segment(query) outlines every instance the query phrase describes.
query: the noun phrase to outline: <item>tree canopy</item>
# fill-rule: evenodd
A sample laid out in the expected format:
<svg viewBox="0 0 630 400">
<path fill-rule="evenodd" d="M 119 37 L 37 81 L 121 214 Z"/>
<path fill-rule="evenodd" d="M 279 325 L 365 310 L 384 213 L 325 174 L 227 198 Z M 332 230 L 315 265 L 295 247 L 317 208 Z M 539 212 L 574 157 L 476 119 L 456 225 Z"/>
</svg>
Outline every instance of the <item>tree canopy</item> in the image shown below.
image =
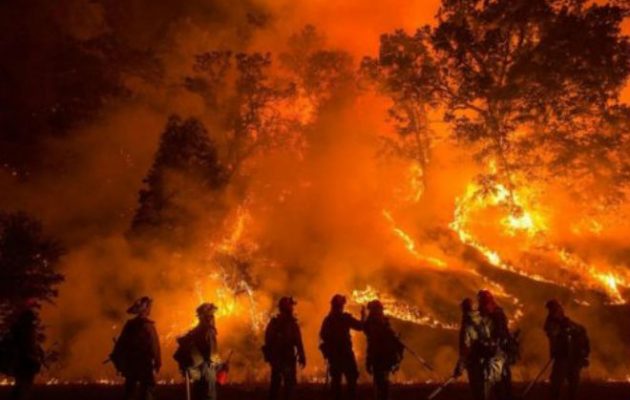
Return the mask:
<svg viewBox="0 0 630 400">
<path fill-rule="evenodd" d="M 618 99 L 630 73 L 630 41 L 621 32 L 621 24 L 629 10 L 615 3 L 601 4 L 578 0 L 443 0 L 437 16 L 437 26 L 420 28 L 414 36 L 401 31 L 382 36 L 379 57 L 364 60 L 363 68 L 394 101 L 390 111 L 403 137 L 412 133 L 418 137 L 414 145 L 421 161 L 426 160 L 431 140 L 427 134 L 426 109 L 433 106 L 443 112 L 444 120 L 452 126 L 453 137 L 463 144 L 472 145 L 477 160 L 486 163 L 491 160 L 497 168 L 491 181 L 500 180 L 510 188 L 514 185 L 515 176 L 546 179 L 553 176 L 569 176 L 579 179 L 590 175 L 591 183 L 605 176 L 617 184 L 628 183 L 628 163 L 620 159 L 619 151 L 627 148 L 630 141 L 627 122 L 628 108 Z"/>
<path fill-rule="evenodd" d="M 58 295 L 56 286 L 64 280 L 63 275 L 56 269 L 63 252 L 61 245 L 54 239 L 44 234 L 41 223 L 24 213 L 16 213 L 0 212 L 0 317 L 5 317 L 25 306 L 30 306 L 53 300 Z"/>
<path fill-rule="evenodd" d="M 153 234 L 168 238 L 176 245 L 184 244 L 189 238 L 189 228 L 197 220 L 197 216 L 187 205 L 201 193 L 211 192 L 224 186 L 227 171 L 219 164 L 216 148 L 202 123 L 194 118 L 183 120 L 176 116 L 171 116 L 161 136 L 159 147 L 152 166 L 144 180 L 145 187 L 139 192 L 139 205 L 133 219 L 130 234 L 135 235 Z"/>
</svg>

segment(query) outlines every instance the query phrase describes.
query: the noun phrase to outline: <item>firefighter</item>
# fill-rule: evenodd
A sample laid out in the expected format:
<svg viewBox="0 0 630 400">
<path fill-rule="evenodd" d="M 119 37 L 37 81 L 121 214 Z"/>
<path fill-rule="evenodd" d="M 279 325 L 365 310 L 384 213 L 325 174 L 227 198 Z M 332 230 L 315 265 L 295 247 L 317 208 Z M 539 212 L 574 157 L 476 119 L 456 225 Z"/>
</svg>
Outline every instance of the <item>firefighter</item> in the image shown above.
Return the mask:
<svg viewBox="0 0 630 400">
<path fill-rule="evenodd" d="M 457 378 L 461 376 L 466 369 L 471 391 L 475 400 L 484 400 L 484 382 L 483 359 L 480 349 L 481 341 L 480 322 L 480 315 L 473 307 L 473 303 L 470 298 L 466 298 L 461 302 L 462 318 L 459 335 L 459 359 L 454 371 L 453 376 Z"/>
<path fill-rule="evenodd" d="M 218 360 L 217 330 L 215 323 L 215 314 L 217 307 L 211 303 L 202 303 L 196 310 L 198 321 L 197 325 L 182 337 L 178 338 L 178 348 L 174 356 L 184 374 L 192 383 L 192 397 L 196 400 L 216 400 L 216 373 L 221 364 Z"/>
<path fill-rule="evenodd" d="M 332 399 L 339 400 L 342 396 L 342 377 L 345 377 L 349 399 L 355 399 L 357 382 L 359 375 L 355 355 L 353 349 L 350 330 L 362 331 L 363 325 L 362 321 L 355 318 L 349 313 L 343 311 L 346 303 L 346 298 L 339 294 L 335 294 L 331 300 L 331 306 L 329 314 L 325 317 L 320 330 L 320 349 L 328 365 L 331 382 Z"/>
<path fill-rule="evenodd" d="M 549 340 L 550 356 L 553 361 L 551 377 L 551 398 L 555 400 L 560 399 L 561 389 L 565 381 L 569 384 L 569 400 L 575 400 L 577 396 L 581 370 L 589 365 L 588 359 L 590 351 L 590 346 L 586 328 L 574 322 L 565 315 L 562 305 L 556 300 L 549 300 L 546 304 L 548 314 L 544 326 L 545 332 Z"/>
<path fill-rule="evenodd" d="M 294 308 L 297 303 L 292 297 L 284 297 L 279 300 L 278 307 L 279 313 L 270 320 L 266 328 L 263 350 L 264 360 L 271 365 L 271 379 L 269 393 L 269 400 L 275 400 L 279 398 L 282 385 L 284 388 L 282 399 L 287 400 L 291 399 L 297 381 L 296 372 L 296 363 L 305 368 L 306 360 L 300 328 L 294 313 Z"/>
<path fill-rule="evenodd" d="M 127 313 L 136 316 L 126 322 L 120 336 L 116 342 L 110 358 L 116 368 L 125 378 L 125 386 L 124 399 L 132 399 L 137 392 L 137 399 L 148 400 L 152 399 L 155 386 L 155 373 L 159 372 L 161 365 L 161 358 L 159 341 L 154 322 L 149 318 L 152 306 L 152 299 L 146 296 L 137 300 L 133 305 L 128 308 Z"/>
<path fill-rule="evenodd" d="M 480 340 L 478 344 L 483 363 L 484 393 L 485 398 L 489 398 L 493 394 L 499 400 L 510 400 L 512 396 L 510 365 L 516 357 L 513 344 L 513 338 L 509 330 L 507 317 L 502 309 L 497 305 L 491 292 L 482 289 L 478 294 L 478 307 L 480 318 Z"/>
<path fill-rule="evenodd" d="M 389 378 L 390 374 L 398 369 L 403 356 L 404 348 L 399 339 L 390 326 L 388 318 L 384 314 L 384 309 L 382 303 L 376 299 L 367 303 L 368 315 L 363 325 L 364 332 L 367 339 L 366 369 L 372 375 L 375 389 L 376 400 L 387 400 L 389 397 Z"/>
</svg>

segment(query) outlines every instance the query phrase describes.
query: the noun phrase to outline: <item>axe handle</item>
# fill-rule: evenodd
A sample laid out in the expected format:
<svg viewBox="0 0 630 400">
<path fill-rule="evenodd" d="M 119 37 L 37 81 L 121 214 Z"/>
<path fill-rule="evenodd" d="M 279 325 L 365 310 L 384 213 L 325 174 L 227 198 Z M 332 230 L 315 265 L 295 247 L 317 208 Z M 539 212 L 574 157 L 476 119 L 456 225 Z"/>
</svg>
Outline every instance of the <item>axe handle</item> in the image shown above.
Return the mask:
<svg viewBox="0 0 630 400">
<path fill-rule="evenodd" d="M 521 396 L 522 400 L 523 398 L 524 400 L 534 386 L 540 379 L 549 367 L 553 361 L 553 359 L 550 359 L 539 373 L 534 380 L 530 382 L 528 386 L 526 388 Z"/>
<path fill-rule="evenodd" d="M 457 379 L 453 376 L 452 376 L 440 386 L 433 391 L 427 398 L 427 400 L 431 400 L 433 399 L 440 393 L 449 385 L 454 381 Z"/>
<path fill-rule="evenodd" d="M 189 371 L 187 370 L 186 369 L 185 376 L 186 394 L 186 398 L 187 400 L 191 400 L 191 396 L 190 379 Z"/>
</svg>

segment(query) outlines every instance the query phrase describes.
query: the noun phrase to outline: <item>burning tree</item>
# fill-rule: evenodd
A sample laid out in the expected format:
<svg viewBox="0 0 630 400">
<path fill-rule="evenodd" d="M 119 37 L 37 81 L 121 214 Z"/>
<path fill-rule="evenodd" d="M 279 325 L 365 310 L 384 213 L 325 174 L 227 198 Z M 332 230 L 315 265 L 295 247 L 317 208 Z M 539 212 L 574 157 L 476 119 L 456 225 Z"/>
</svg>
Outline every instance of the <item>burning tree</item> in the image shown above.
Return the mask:
<svg viewBox="0 0 630 400">
<path fill-rule="evenodd" d="M 287 144 L 296 137 L 292 134 L 299 123 L 294 116 L 286 112 L 287 104 L 295 95 L 295 87 L 291 84 L 272 79 L 270 72 L 272 61 L 270 53 L 239 53 L 235 55 L 229 51 L 211 51 L 197 55 L 193 69 L 194 75 L 187 77 L 185 82 L 188 89 L 201 95 L 212 111 L 210 117 L 217 126 L 218 143 L 221 147 L 221 161 L 229 177 L 243 173 L 241 168 L 245 162 L 262 150 L 276 147 L 282 144 Z"/>
<path fill-rule="evenodd" d="M 291 36 L 288 41 L 288 50 L 279 55 L 282 65 L 289 70 L 291 79 L 299 92 L 304 92 L 312 102 L 317 113 L 327 106 L 335 106 L 340 102 L 351 98 L 355 88 L 355 73 L 353 69 L 352 57 L 345 51 L 327 48 L 326 39 L 313 25 L 307 25 L 298 33 Z"/>
<path fill-rule="evenodd" d="M 44 234 L 40 222 L 23 213 L 13 213 L 1 212 L 0 217 L 0 320 L 22 307 L 27 303 L 36 304 L 54 299 L 58 294 L 56 286 L 64 280 L 63 275 L 56 270 L 59 260 L 63 253 L 62 247 L 58 242 Z"/>
<path fill-rule="evenodd" d="M 440 70 L 437 88 L 445 109 L 445 119 L 453 124 L 455 135 L 461 142 L 479 144 L 477 155 L 480 160 L 496 159 L 497 173 L 490 181 L 502 181 L 511 193 L 514 188 L 515 173 L 522 172 L 534 177 L 540 166 L 555 168 L 553 173 L 568 173 L 576 163 L 567 161 L 597 153 L 605 157 L 601 164 L 615 155 L 601 149 L 613 149 L 616 141 L 610 139 L 603 122 L 622 111 L 618 105 L 619 93 L 630 73 L 630 45 L 627 37 L 620 33 L 620 25 L 628 9 L 609 4 L 587 4 L 585 0 L 443 1 L 438 16 L 438 25 L 431 34 L 431 42 Z"/>
<path fill-rule="evenodd" d="M 429 28 L 425 28 L 411 35 L 401 30 L 380 36 L 379 56 L 375 58 L 365 58 L 361 65 L 362 74 L 371 82 L 375 82 L 379 91 L 390 97 L 393 103 L 389 109 L 389 116 L 393 121 L 401 140 L 387 140 L 387 145 L 399 155 L 414 160 L 419 164 L 425 186 L 427 168 L 430 163 L 434 132 L 430 129 L 429 109 L 436 106 L 438 102 L 436 86 L 439 72 L 428 43 Z"/>
<path fill-rule="evenodd" d="M 624 301 L 616 285 L 626 286 L 625 274 L 613 268 L 603 271 L 545 237 L 546 223 L 540 209 L 534 207 L 539 189 L 548 185 L 562 185 L 596 209 L 622 199 L 627 193 L 629 162 L 622 155 L 630 147 L 629 108 L 618 98 L 630 73 L 630 45 L 627 36 L 621 34 L 620 25 L 629 10 L 617 3 L 595 4 L 586 1 L 554 0 L 520 1 L 444 0 L 438 13 L 436 27 L 423 27 L 412 35 L 401 31 L 382 35 L 378 57 L 364 59 L 361 72 L 375 84 L 376 88 L 392 100 L 389 114 L 399 135 L 388 143 L 399 155 L 416 160 L 424 173 L 431 160 L 431 147 L 438 137 L 431 127 L 429 116 L 435 111 L 443 111 L 443 121 L 452 126 L 452 136 L 471 151 L 484 170 L 457 201 L 451 226 L 463 243 L 478 250 L 492 266 L 539 281 L 559 282 L 555 272 L 564 277 L 578 275 L 576 287 L 603 290 L 612 302 Z M 557 265 L 557 271 L 540 274 L 503 259 L 498 252 L 475 238 L 467 225 L 474 211 L 493 208 L 507 215 L 498 221 L 506 236 L 524 235 L 533 240 L 524 242 L 529 245 L 536 239 L 539 250 L 544 248 Z M 407 234 L 398 234 L 413 245 Z"/>
</svg>

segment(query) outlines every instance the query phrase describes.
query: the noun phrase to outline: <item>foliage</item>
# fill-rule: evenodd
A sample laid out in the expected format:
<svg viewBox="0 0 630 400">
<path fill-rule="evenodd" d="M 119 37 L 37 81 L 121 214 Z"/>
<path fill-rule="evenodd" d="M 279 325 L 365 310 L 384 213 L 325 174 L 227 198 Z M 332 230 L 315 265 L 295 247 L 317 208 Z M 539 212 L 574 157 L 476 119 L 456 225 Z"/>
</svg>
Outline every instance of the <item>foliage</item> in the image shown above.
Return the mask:
<svg viewBox="0 0 630 400">
<path fill-rule="evenodd" d="M 390 112 L 402 138 L 411 134 L 417 137 L 405 150 L 426 165 L 433 136 L 427 121 L 427 110 L 433 106 L 444 111 L 444 121 L 452 125 L 454 138 L 472 150 L 478 161 L 495 165 L 493 176 L 513 190 L 515 177 L 530 179 L 549 179 L 562 176 L 595 183 L 604 176 L 616 193 L 608 193 L 613 197 L 621 195 L 620 184 L 628 184 L 628 163 L 620 154 L 628 145 L 627 107 L 619 103 L 619 95 L 630 73 L 630 45 L 627 36 L 621 34 L 620 25 L 629 10 L 616 3 L 597 4 L 581 0 L 443 0 L 437 16 L 437 26 L 423 28 L 413 36 L 400 31 L 382 36 L 379 57 L 363 61 L 363 70 L 393 102 Z"/>
<path fill-rule="evenodd" d="M 58 242 L 44 234 L 40 222 L 23 213 L 14 213 L 0 212 L 0 316 L 4 317 L 15 312 L 25 306 L 53 300 L 58 294 L 56 286 L 63 281 L 63 276 L 56 268 L 63 253 L 62 247 Z"/>
<path fill-rule="evenodd" d="M 427 42 L 430 29 L 426 28 L 417 31 L 414 35 L 410 35 L 400 29 L 391 34 L 383 34 L 380 39 L 379 55 L 375 58 L 365 58 L 361 65 L 361 74 L 370 82 L 375 82 L 379 91 L 391 98 L 392 104 L 388 111 L 400 136 L 400 141 L 389 141 L 389 147 L 395 149 L 398 154 L 417 161 L 425 173 L 431 157 L 432 135 L 428 118 L 428 108 L 433 107 L 437 104 L 438 100 L 435 84 L 438 78 L 438 69 Z"/>
<path fill-rule="evenodd" d="M 131 233 L 136 235 L 150 233 L 167 233 L 168 238 L 176 245 L 185 243 L 189 238 L 186 232 L 198 217 L 186 205 L 200 193 L 209 192 L 220 189 L 226 181 L 226 171 L 219 163 L 215 145 L 201 122 L 193 118 L 183 120 L 176 116 L 171 116 L 161 136 L 159 147 L 152 166 L 144 180 L 145 187 L 139 192 L 139 205 L 132 222 Z"/>
<path fill-rule="evenodd" d="M 559 162 L 561 154 L 553 152 L 555 140 L 570 146 L 562 132 L 577 136 L 587 132 L 595 136 L 603 134 L 598 129 L 580 130 L 571 129 L 577 121 L 597 121 L 608 114 L 608 110 L 617 103 L 619 93 L 630 72 L 630 46 L 626 37 L 619 33 L 624 14 L 624 9 L 608 4 L 587 6 L 585 1 L 559 0 L 498 0 L 492 1 L 470 0 L 462 1 L 444 0 L 438 14 L 439 22 L 432 35 L 431 41 L 441 68 L 439 91 L 446 109 L 446 119 L 453 124 L 457 139 L 480 144 L 479 159 L 495 158 L 504 179 L 511 182 L 511 171 L 535 166 L 530 156 L 549 151 L 549 165 L 557 167 L 562 172 L 570 168 L 570 164 Z"/>
</svg>

